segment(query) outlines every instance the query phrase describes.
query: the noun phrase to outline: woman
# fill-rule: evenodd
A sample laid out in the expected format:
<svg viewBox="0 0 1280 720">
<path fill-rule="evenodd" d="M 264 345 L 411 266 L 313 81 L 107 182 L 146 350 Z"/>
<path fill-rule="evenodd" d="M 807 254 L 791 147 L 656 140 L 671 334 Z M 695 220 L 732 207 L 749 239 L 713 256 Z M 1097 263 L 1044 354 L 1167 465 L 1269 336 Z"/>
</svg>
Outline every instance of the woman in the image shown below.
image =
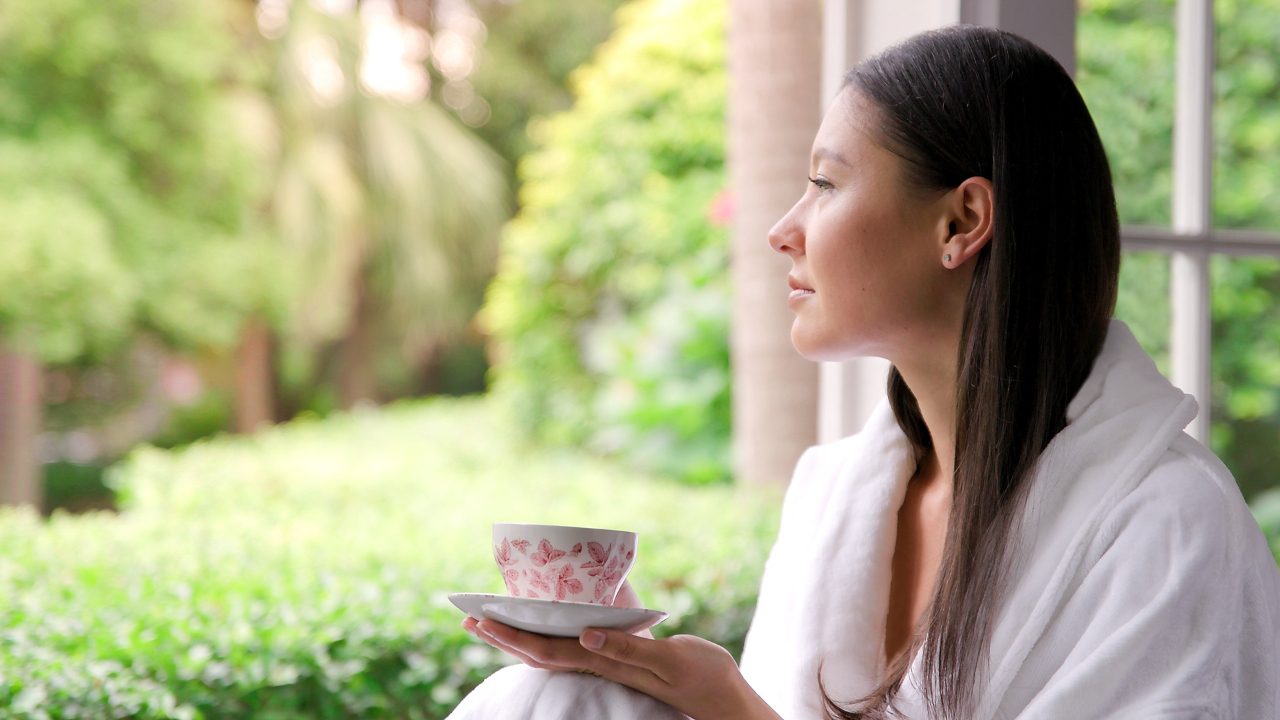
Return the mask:
<svg viewBox="0 0 1280 720">
<path fill-rule="evenodd" d="M 817 131 L 806 193 L 770 233 L 770 244 L 791 259 L 792 342 L 804 357 L 824 361 L 871 355 L 892 361 L 887 398 L 858 436 L 810 449 L 796 467 L 739 672 L 727 651 L 688 635 L 660 640 L 590 630 L 577 640 L 550 640 L 486 622 L 465 627 L 530 666 L 598 675 L 514 671 L 468 698 L 457 716 L 495 717 L 493 707 L 522 708 L 507 716 L 555 716 L 533 708 L 557 706 L 563 717 L 826 718 L 920 717 L 955 718 L 1277 718 L 1280 709 L 1280 573 L 1230 474 L 1210 451 L 1183 433 L 1197 405 L 1162 378 L 1122 323 L 1112 320 L 1119 263 L 1118 225 L 1107 159 L 1086 108 L 1067 73 L 1045 52 L 1008 32 L 958 26 L 914 37 L 855 68 Z"/>
</svg>

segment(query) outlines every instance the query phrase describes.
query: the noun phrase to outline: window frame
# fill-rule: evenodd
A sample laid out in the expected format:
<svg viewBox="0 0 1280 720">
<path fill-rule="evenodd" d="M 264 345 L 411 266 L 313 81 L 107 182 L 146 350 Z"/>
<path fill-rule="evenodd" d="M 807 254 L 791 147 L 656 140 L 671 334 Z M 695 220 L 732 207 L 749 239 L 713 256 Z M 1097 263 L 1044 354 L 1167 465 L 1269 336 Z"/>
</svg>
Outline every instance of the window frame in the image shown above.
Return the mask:
<svg viewBox="0 0 1280 720">
<path fill-rule="evenodd" d="M 1214 0 L 1178 0 L 1175 12 L 1175 53 L 1176 61 L 1172 211 L 1170 227 L 1126 226 L 1121 228 L 1122 246 L 1125 251 L 1158 251 L 1168 254 L 1171 263 L 1170 292 L 1172 319 L 1170 334 L 1171 381 L 1197 399 L 1201 410 L 1187 432 L 1207 444 L 1211 420 L 1212 384 L 1212 291 L 1209 269 L 1214 256 L 1280 258 L 1280 234 L 1262 231 L 1217 229 L 1213 225 L 1213 75 L 1216 70 Z"/>
<path fill-rule="evenodd" d="M 1196 398 L 1201 410 L 1187 430 L 1196 439 L 1208 443 L 1212 394 L 1212 343 L 1210 262 L 1217 256 L 1280 258 L 1280 233 L 1214 228 L 1212 223 L 1213 177 L 1213 74 L 1216 68 L 1213 0 L 1178 0 L 1175 11 L 1175 92 L 1173 189 L 1170 227 L 1125 224 L 1121 229 L 1122 251 L 1157 251 L 1167 255 L 1171 264 L 1170 291 L 1171 315 L 1170 339 L 1171 381 Z M 1076 0 L 1041 0 L 1034 5 L 1016 0 L 935 0 L 909 10 L 893 5 L 893 0 L 825 0 L 824 23 L 823 98 L 831 98 L 845 69 L 878 47 L 929 27 L 956 22 L 970 22 L 1005 28 L 1028 37 L 1050 50 L 1074 75 Z M 858 431 L 883 393 L 888 364 L 876 358 L 822 364 L 819 401 L 819 443 L 834 440 Z"/>
</svg>

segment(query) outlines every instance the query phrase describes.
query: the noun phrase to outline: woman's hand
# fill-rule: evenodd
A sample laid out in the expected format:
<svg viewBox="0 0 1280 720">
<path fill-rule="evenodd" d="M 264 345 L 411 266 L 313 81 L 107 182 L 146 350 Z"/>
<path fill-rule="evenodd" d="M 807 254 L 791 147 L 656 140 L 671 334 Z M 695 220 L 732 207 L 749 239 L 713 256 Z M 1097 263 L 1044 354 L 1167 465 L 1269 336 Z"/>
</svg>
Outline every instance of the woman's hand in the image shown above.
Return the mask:
<svg viewBox="0 0 1280 720">
<path fill-rule="evenodd" d="M 526 632 L 489 620 L 477 622 L 469 617 L 463 626 L 489 644 L 536 668 L 590 673 L 625 685 L 662 701 L 696 720 L 732 719 L 737 720 L 764 719 L 781 720 L 746 682 L 729 652 L 718 645 L 694 636 L 683 635 L 661 640 L 646 638 L 619 631 L 588 629 L 577 639 L 548 637 Z"/>
</svg>

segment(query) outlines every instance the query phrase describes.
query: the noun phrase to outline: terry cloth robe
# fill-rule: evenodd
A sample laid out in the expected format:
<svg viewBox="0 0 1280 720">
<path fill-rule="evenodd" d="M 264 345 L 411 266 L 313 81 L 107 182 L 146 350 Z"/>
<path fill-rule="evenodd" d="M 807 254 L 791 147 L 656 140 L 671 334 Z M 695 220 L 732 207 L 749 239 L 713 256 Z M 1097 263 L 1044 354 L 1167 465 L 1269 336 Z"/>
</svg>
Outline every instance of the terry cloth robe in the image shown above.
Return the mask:
<svg viewBox="0 0 1280 720">
<path fill-rule="evenodd" d="M 991 639 L 990 665 L 976 718 L 1098 718 L 1271 720 L 1280 717 L 1280 572 L 1231 475 L 1211 452 L 1181 432 L 1198 411 L 1195 402 L 1165 381 L 1122 323 L 1115 320 L 1092 372 L 1068 408 L 1069 425 L 1051 441 L 1037 464 L 1018 541 L 1021 553 Z M 826 689 L 837 699 L 854 699 L 872 690 L 885 667 L 883 647 L 897 515 L 915 465 L 913 450 L 883 402 L 859 435 L 811 449 L 801 458 L 784 502 L 781 530 L 767 563 L 740 668 L 753 687 L 785 720 L 816 720 L 824 716 L 816 677 L 821 662 Z M 498 672 L 466 698 L 450 720 L 667 720 L 683 718 L 669 707 L 624 687 L 586 675 L 544 672 L 517 665 Z M 918 661 L 902 686 L 897 705 L 909 718 L 924 718 Z"/>
<path fill-rule="evenodd" d="M 1026 510 L 1014 537 L 1018 549 L 1006 599 L 997 614 L 976 718 L 1099 718 L 1275 720 L 1280 717 L 1280 571 L 1231 474 L 1209 450 L 1182 432 L 1198 411 L 1196 403 L 1162 377 L 1124 324 L 1115 320 L 1091 373 L 1068 408 L 1069 425 L 1050 441 L 1033 472 Z M 884 643 L 897 515 L 915 465 L 912 449 L 885 401 L 858 435 L 811 449 L 801 458 L 785 499 L 780 533 L 769 559 L 740 668 L 753 687 L 786 720 L 824 718 L 817 679 L 820 664 L 827 692 L 836 700 L 853 700 L 873 690 L 885 668 Z M 919 652 L 897 697 L 906 717 L 925 718 Z"/>
</svg>

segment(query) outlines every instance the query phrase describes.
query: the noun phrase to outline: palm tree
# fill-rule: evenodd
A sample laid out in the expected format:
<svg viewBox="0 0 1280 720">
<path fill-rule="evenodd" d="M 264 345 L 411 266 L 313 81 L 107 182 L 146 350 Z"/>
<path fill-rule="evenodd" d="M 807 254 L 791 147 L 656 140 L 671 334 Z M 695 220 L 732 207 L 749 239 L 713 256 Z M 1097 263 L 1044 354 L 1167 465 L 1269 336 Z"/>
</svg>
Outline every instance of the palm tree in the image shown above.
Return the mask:
<svg viewBox="0 0 1280 720">
<path fill-rule="evenodd" d="M 417 365 L 465 332 L 481 301 L 484 286 L 494 268 L 499 227 L 508 215 L 507 187 L 496 156 L 440 106 L 424 98 L 430 78 L 412 51 L 415 42 L 425 46 L 425 30 L 399 20 L 387 3 L 385 14 L 325 13 L 296 2 L 269 48 L 272 74 L 265 93 L 245 98 L 246 116 L 272 171 L 266 208 L 295 270 L 288 326 L 279 343 L 310 361 L 315 376 L 327 365 L 336 365 L 338 396 L 343 407 L 377 398 L 376 363 L 390 347 L 405 364 Z M 262 323 L 247 327 L 240 358 L 245 363 L 268 363 Z M 410 56 L 373 56 L 385 50 L 389 32 L 391 42 Z M 245 367 L 240 376 L 261 388 L 261 373 Z"/>
<path fill-rule="evenodd" d="M 733 0 L 730 4 L 729 174 L 735 209 L 732 236 L 734 299 L 732 346 L 735 467 L 738 478 L 750 483 L 785 483 L 802 451 L 816 440 L 818 371 L 816 365 L 797 356 L 789 341 L 791 314 L 785 303 L 787 261 L 770 249 L 765 238 L 770 227 L 794 202 L 806 176 L 810 145 L 820 119 L 820 71 L 821 3 L 778 0 Z"/>
</svg>

